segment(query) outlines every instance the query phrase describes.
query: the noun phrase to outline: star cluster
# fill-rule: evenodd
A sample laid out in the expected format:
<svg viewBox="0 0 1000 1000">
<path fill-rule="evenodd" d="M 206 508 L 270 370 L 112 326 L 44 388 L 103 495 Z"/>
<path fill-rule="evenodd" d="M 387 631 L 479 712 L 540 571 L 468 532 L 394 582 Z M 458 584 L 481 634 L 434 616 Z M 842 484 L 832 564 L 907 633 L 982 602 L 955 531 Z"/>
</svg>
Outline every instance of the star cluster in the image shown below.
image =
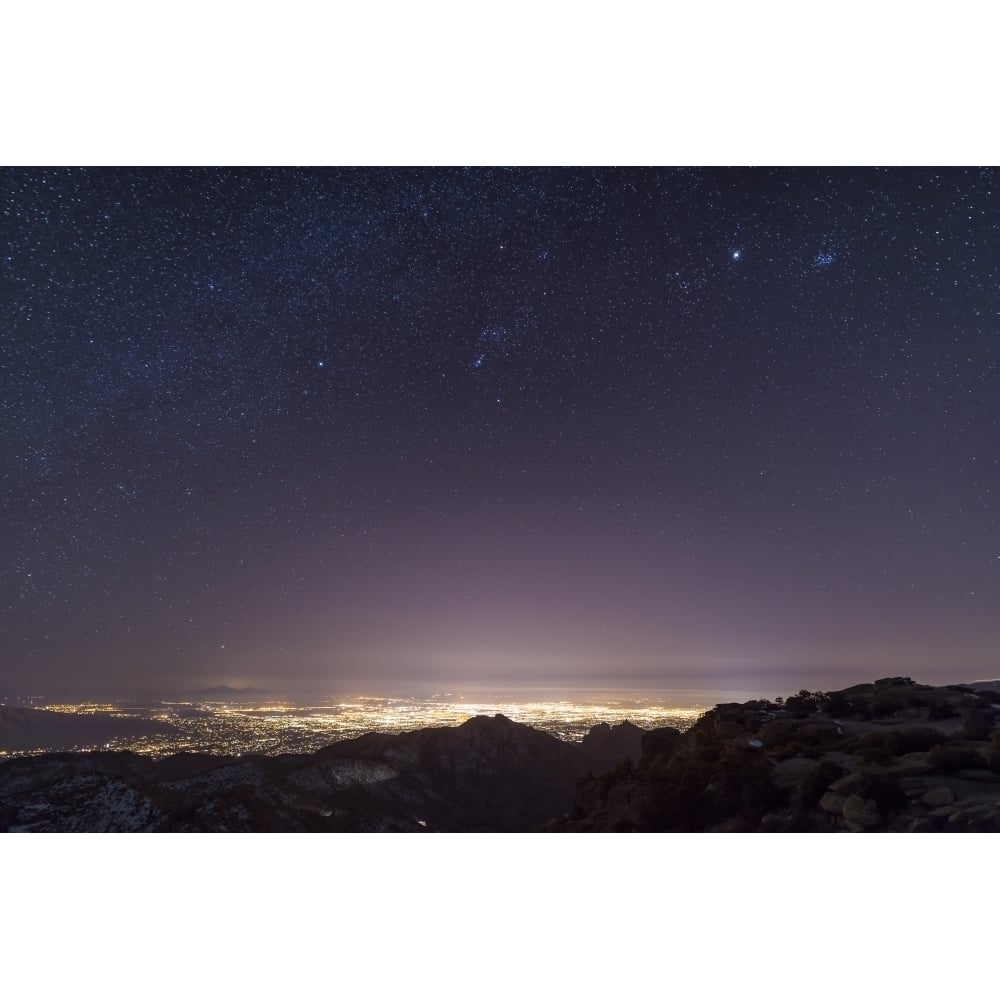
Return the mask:
<svg viewBox="0 0 1000 1000">
<path fill-rule="evenodd" d="M 687 686 L 715 683 L 780 690 L 787 674 L 824 688 L 855 670 L 957 680 L 995 671 L 1000 596 L 998 335 L 1000 331 L 1000 216 L 994 171 L 973 169 L 389 169 L 36 169 L 0 173 L 0 659 L 12 690 L 148 689 L 204 680 L 394 688 L 437 683 Z"/>
</svg>

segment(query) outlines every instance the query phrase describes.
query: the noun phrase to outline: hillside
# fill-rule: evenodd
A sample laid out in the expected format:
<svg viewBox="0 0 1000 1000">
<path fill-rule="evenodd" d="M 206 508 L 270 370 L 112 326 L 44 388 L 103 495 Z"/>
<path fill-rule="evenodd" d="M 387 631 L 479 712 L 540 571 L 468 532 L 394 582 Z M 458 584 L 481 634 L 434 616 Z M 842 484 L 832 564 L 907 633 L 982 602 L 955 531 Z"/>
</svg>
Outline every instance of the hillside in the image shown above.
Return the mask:
<svg viewBox="0 0 1000 1000">
<path fill-rule="evenodd" d="M 458 727 L 431 728 L 403 734 L 374 734 L 336 743 L 313 754 L 231 757 L 183 753 L 157 761 L 131 753 L 53 754 L 0 762 L 0 830 L 47 831 L 499 831 L 532 830 L 570 808 L 575 779 L 589 768 L 600 765 L 607 744 L 622 740 L 617 726 L 605 733 L 595 753 L 499 715 L 474 717 Z M 638 742 L 629 726 L 622 734 L 638 755 Z"/>
</svg>

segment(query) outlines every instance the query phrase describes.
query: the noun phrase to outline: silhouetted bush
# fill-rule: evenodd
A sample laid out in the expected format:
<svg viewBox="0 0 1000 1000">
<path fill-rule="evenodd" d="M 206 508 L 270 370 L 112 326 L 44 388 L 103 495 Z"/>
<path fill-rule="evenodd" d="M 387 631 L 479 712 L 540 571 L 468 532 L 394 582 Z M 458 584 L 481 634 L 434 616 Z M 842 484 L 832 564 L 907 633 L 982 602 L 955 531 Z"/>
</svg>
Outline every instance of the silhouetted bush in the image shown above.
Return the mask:
<svg viewBox="0 0 1000 1000">
<path fill-rule="evenodd" d="M 823 708 L 826 713 L 834 718 L 842 718 L 852 714 L 852 705 L 849 699 L 841 691 L 828 694 Z"/>
<path fill-rule="evenodd" d="M 796 695 L 791 696 L 786 699 L 784 705 L 785 710 L 796 718 L 805 718 L 819 711 L 826 700 L 826 695 L 821 692 L 813 692 L 803 689 Z"/>
</svg>

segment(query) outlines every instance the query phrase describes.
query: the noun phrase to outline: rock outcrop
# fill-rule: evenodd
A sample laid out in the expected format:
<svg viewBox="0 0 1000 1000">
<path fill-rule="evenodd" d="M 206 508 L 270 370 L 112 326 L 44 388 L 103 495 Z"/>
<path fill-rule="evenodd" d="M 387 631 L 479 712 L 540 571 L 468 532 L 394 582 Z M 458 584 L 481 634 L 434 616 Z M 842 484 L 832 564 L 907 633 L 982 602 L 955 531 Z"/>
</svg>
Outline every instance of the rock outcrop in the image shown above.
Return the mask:
<svg viewBox="0 0 1000 1000">
<path fill-rule="evenodd" d="M 643 752 L 635 767 L 580 781 L 571 811 L 548 828 L 555 831 L 776 831 L 867 832 L 1000 831 L 1000 732 L 997 728 L 1000 693 L 980 686 L 929 687 L 898 676 L 825 694 L 804 691 L 785 700 L 716 706 L 685 733 L 649 733 L 643 742 Z"/>
<path fill-rule="evenodd" d="M 583 739 L 581 747 L 591 769 L 598 772 L 610 770 L 627 758 L 637 763 L 642 753 L 642 741 L 646 731 L 628 721 L 624 721 L 618 725 L 612 726 L 607 723 L 600 723 L 594 726 Z"/>
</svg>

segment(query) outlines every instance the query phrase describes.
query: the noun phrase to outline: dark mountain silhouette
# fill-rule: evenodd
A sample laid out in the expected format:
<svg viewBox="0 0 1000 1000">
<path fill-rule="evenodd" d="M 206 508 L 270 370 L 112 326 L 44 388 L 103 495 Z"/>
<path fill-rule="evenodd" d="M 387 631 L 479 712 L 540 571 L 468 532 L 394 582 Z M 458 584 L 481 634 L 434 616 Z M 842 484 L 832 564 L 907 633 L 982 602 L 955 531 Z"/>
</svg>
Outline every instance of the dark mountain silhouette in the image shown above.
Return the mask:
<svg viewBox="0 0 1000 1000">
<path fill-rule="evenodd" d="M 613 727 L 607 723 L 600 723 L 594 726 L 584 738 L 581 745 L 590 767 L 596 771 L 604 771 L 612 769 L 623 759 L 627 758 L 637 761 L 641 755 L 643 735 L 647 732 L 629 721 L 625 721 Z"/>
<path fill-rule="evenodd" d="M 337 743 L 308 755 L 221 757 L 204 754 L 182 754 L 156 761 L 130 753 L 54 754 L 0 763 L 0 827 L 35 830 L 294 831 L 510 831 L 538 829 L 549 818 L 569 810 L 576 778 L 587 768 L 582 748 L 498 715 L 472 718 L 459 727 L 426 729 L 404 734 L 372 734 Z"/>
<path fill-rule="evenodd" d="M 201 698 L 239 700 L 246 700 L 268 696 L 269 692 L 248 686 L 244 687 L 232 687 L 228 685 L 218 685 L 218 686 L 186 692 L 186 696 Z"/>
</svg>

